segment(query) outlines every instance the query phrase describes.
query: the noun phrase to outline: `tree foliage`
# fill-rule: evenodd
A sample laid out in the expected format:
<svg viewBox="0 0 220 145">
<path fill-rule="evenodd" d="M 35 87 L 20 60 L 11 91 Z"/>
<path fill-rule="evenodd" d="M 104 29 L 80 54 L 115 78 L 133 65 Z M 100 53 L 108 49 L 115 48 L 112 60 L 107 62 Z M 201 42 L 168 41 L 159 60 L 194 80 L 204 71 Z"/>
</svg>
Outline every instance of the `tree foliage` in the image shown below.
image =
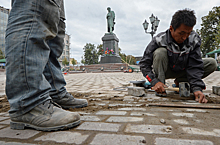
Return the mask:
<svg viewBox="0 0 220 145">
<path fill-rule="evenodd" d="M 98 55 L 99 57 L 97 50 L 95 49 L 95 45 L 90 43 L 88 43 L 84 46 L 83 51 L 84 49 L 84 57 L 83 55 L 84 61 L 81 61 L 82 63 L 90 65 L 91 64 L 98 64 Z"/>
<path fill-rule="evenodd" d="M 0 59 L 4 59 L 5 57 L 1 49 L 0 50 Z"/>
<path fill-rule="evenodd" d="M 77 61 L 73 58 L 72 57 L 71 63 L 74 65 L 78 64 L 77 63 Z"/>
<path fill-rule="evenodd" d="M 220 47 L 220 22 L 217 27 L 217 33 L 215 37 L 215 45 L 218 46 L 218 50 Z"/>
<path fill-rule="evenodd" d="M 209 11 L 208 15 L 203 17 L 202 16 L 202 21 L 201 28 L 198 32 L 200 35 L 202 40 L 201 49 L 201 50 L 203 54 L 204 55 L 209 52 L 214 50 L 217 46 L 215 45 L 217 45 L 215 41 L 218 34 L 217 26 L 219 25 L 220 17 L 220 6 L 215 6 L 217 7 L 213 7 L 211 11 Z"/>
<path fill-rule="evenodd" d="M 64 66 L 69 65 L 69 61 L 68 63 L 66 56 L 62 61 L 62 63 Z"/>
<path fill-rule="evenodd" d="M 99 54 L 99 56 L 103 54 L 104 48 L 103 50 L 103 45 L 101 44 L 97 46 L 98 56 Z"/>
<path fill-rule="evenodd" d="M 119 54 L 121 58 L 123 63 L 126 63 L 131 65 L 135 65 L 136 64 L 136 60 L 134 56 L 130 55 L 126 55 L 126 54 L 121 52 L 121 48 L 119 48 Z"/>
</svg>

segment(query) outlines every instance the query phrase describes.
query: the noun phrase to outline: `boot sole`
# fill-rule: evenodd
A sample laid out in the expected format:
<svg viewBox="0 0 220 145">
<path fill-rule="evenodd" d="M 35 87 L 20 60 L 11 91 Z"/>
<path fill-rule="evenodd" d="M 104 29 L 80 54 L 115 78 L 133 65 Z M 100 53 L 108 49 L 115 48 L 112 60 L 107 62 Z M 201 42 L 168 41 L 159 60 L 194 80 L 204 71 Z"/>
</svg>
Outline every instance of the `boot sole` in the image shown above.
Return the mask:
<svg viewBox="0 0 220 145">
<path fill-rule="evenodd" d="M 24 130 L 26 128 L 30 128 L 41 131 L 53 131 L 64 130 L 72 128 L 79 125 L 80 124 L 80 120 L 76 121 L 72 123 L 64 125 L 57 126 L 53 127 L 40 127 L 26 123 L 18 122 L 12 122 L 11 120 L 10 124 L 10 128 L 16 130 Z"/>
<path fill-rule="evenodd" d="M 88 105 L 88 103 L 84 103 L 86 104 L 75 106 L 66 106 L 60 105 L 63 109 L 67 109 L 72 108 L 72 109 L 77 108 L 81 108 L 89 106 Z"/>
</svg>

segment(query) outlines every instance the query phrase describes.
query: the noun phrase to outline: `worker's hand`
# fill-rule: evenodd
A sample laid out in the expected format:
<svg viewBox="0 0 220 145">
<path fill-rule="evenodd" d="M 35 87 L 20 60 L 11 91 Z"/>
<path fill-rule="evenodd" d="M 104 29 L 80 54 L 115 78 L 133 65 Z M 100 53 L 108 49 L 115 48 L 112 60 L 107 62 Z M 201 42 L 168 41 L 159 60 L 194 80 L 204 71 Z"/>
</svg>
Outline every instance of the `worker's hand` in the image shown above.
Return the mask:
<svg viewBox="0 0 220 145">
<path fill-rule="evenodd" d="M 163 88 L 168 87 L 166 85 L 161 82 L 157 82 L 159 83 L 156 83 L 154 87 L 151 88 L 156 91 L 156 92 L 161 94 L 165 92 L 165 89 Z"/>
<path fill-rule="evenodd" d="M 208 101 L 205 97 L 205 95 L 200 91 L 196 91 L 195 93 L 194 91 L 195 101 L 196 101 L 200 103 L 207 103 Z"/>
</svg>

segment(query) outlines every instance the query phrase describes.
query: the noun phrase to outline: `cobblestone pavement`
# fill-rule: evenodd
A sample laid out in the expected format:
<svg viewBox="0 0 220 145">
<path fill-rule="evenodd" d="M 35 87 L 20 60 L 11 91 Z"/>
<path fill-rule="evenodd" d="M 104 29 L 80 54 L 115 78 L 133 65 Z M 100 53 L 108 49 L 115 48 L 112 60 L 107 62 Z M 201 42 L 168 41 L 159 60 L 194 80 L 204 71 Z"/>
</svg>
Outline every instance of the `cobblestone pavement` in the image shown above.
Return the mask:
<svg viewBox="0 0 220 145">
<path fill-rule="evenodd" d="M 189 100 L 182 99 L 172 92 L 168 92 L 168 96 L 164 98 L 156 97 L 153 92 L 149 92 L 143 97 L 137 97 L 129 95 L 126 89 L 121 87 L 131 85 L 128 81 L 136 80 L 140 80 L 144 79 L 141 73 L 83 73 L 79 74 L 72 74 L 64 75 L 67 83 L 67 90 L 89 101 L 89 105 L 88 107 L 76 110 L 81 114 L 81 124 L 75 128 L 69 130 L 54 132 L 43 132 L 29 129 L 23 130 L 11 130 L 9 125 L 10 123 L 10 119 L 7 112 L 0 113 L 0 144 L 7 145 L 16 144 L 14 145 L 51 144 L 71 144 L 94 145 L 155 145 L 220 145 L 220 116 L 219 109 L 205 109 L 165 107 L 156 107 L 150 106 L 150 103 L 166 103 L 203 106 L 215 106 L 220 107 L 218 104 L 211 104 L 213 103 L 203 104 L 195 103 L 193 99 Z M 215 72 L 203 80 L 207 86 L 207 92 L 211 92 L 212 85 L 220 86 L 220 72 Z M 4 95 L 5 79 L 5 73 L 0 73 L 0 95 Z M 173 79 L 169 79 L 166 84 L 170 85 L 173 83 Z M 113 88 L 117 88 L 117 90 L 113 90 Z"/>
</svg>

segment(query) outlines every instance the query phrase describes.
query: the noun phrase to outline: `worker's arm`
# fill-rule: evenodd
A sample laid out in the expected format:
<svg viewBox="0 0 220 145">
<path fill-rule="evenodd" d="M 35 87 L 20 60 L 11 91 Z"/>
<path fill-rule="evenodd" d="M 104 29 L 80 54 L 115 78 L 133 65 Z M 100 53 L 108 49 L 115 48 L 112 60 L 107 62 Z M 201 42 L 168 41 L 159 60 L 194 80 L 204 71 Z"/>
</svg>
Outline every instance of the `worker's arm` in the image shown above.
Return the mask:
<svg viewBox="0 0 220 145">
<path fill-rule="evenodd" d="M 148 79 L 147 80 L 152 84 L 153 87 L 156 83 L 161 82 L 156 78 L 155 77 L 155 76 L 152 70 L 153 58 L 153 53 L 158 47 L 157 43 L 156 42 L 155 37 L 149 44 L 145 50 L 144 54 L 139 64 L 140 64 L 140 70 L 141 70 L 144 77 Z"/>
<path fill-rule="evenodd" d="M 193 93 L 197 91 L 201 91 L 201 93 L 204 88 L 205 90 L 205 85 L 202 79 L 204 73 L 203 66 L 203 62 L 201 56 L 201 49 L 200 51 L 201 40 L 199 36 L 195 35 L 194 38 L 195 41 L 193 43 L 195 44 L 191 44 L 191 47 L 193 47 L 189 54 L 187 66 L 186 71 L 188 80 L 190 84 L 191 89 L 193 92 Z"/>
</svg>

